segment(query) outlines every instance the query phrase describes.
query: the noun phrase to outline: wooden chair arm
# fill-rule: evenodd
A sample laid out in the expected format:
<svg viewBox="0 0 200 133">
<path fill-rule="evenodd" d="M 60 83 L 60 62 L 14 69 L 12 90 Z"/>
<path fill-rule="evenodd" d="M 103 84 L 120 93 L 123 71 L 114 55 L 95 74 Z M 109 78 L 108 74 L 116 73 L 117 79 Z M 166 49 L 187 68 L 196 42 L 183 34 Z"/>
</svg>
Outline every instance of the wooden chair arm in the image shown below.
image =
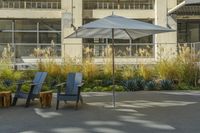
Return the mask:
<svg viewBox="0 0 200 133">
<path fill-rule="evenodd" d="M 60 87 L 67 84 L 65 83 L 67 82 L 65 82 L 55 85 L 55 87 Z"/>
<path fill-rule="evenodd" d="M 61 90 L 64 85 L 66 85 L 66 82 L 65 82 L 55 85 L 55 87 L 57 90 L 57 95 L 61 93 Z"/>
</svg>

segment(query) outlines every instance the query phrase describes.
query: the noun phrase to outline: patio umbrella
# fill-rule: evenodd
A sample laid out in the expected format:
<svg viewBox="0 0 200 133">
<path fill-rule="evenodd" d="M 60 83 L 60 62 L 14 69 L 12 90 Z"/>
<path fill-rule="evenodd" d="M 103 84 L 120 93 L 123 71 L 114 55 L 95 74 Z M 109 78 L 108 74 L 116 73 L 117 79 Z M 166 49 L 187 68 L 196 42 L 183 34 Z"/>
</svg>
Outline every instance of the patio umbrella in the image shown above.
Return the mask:
<svg viewBox="0 0 200 133">
<path fill-rule="evenodd" d="M 131 39 L 133 40 L 142 37 L 154 34 L 174 31 L 174 30 L 167 28 L 143 22 L 136 20 L 129 19 L 124 17 L 113 15 L 85 24 L 80 27 L 73 33 L 67 37 L 65 38 L 103 38 L 112 39 L 112 72 L 113 94 L 112 99 L 113 97 L 113 105 L 115 108 L 115 72 L 114 47 L 114 39 Z"/>
</svg>

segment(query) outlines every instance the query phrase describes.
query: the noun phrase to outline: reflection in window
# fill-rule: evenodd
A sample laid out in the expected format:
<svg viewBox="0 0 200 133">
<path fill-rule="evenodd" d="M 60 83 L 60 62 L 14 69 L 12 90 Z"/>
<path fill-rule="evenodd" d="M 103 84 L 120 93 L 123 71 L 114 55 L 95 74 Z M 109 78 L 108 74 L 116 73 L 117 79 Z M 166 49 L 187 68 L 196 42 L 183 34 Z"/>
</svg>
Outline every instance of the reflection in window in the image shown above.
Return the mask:
<svg viewBox="0 0 200 133">
<path fill-rule="evenodd" d="M 12 20 L 0 20 L 0 30 L 11 30 L 12 28 Z"/>
<path fill-rule="evenodd" d="M 188 30 L 188 34 L 187 38 L 188 36 L 188 41 L 191 42 L 199 42 L 200 40 L 200 33 L 199 35 L 200 31 L 200 27 L 199 23 L 188 23 L 188 28 L 187 26 Z"/>
<path fill-rule="evenodd" d="M 12 33 L 10 32 L 0 32 L 0 43 L 11 43 L 12 41 Z"/>
<path fill-rule="evenodd" d="M 31 20 L 15 20 L 15 30 L 37 30 L 37 21 Z"/>
<path fill-rule="evenodd" d="M 199 21 L 190 22 L 186 22 L 182 21 L 184 22 L 179 22 L 178 25 L 178 33 L 177 31 L 178 41 L 180 43 L 188 43 L 199 42 L 200 40 L 200 26 Z"/>
<path fill-rule="evenodd" d="M 16 32 L 15 35 L 15 43 L 37 43 L 37 33 L 22 32 Z"/>
<path fill-rule="evenodd" d="M 61 21 L 59 20 L 42 20 L 44 21 L 40 21 L 40 28 L 38 29 L 43 30 L 56 31 L 60 31 L 61 29 Z"/>
<path fill-rule="evenodd" d="M 182 43 L 183 42 L 187 42 L 187 28 L 185 27 L 187 27 L 186 23 L 179 23 L 178 26 L 178 33 L 177 34 L 178 38 L 178 42 Z"/>
<path fill-rule="evenodd" d="M 105 49 L 106 51 L 105 47 L 107 46 L 103 45 L 95 45 L 94 48 L 95 53 L 95 57 L 104 57 L 106 54 Z"/>
<path fill-rule="evenodd" d="M 25 45 L 27 46 L 21 45 L 17 45 L 16 48 L 16 58 L 19 58 L 23 56 L 30 56 L 33 52 L 34 48 L 38 48 L 37 47 L 36 45 Z"/>
<path fill-rule="evenodd" d="M 40 39 L 39 43 L 51 43 L 52 39 L 54 42 L 55 43 L 61 43 L 61 33 L 40 33 L 39 35 L 39 39 Z"/>
<path fill-rule="evenodd" d="M 154 53 L 154 51 L 153 47 L 154 49 L 153 45 L 138 45 L 137 50 L 137 55 L 140 57 L 153 57 Z"/>
<path fill-rule="evenodd" d="M 94 49 L 94 45 L 83 45 L 83 56 L 87 58 L 93 57 Z"/>
<path fill-rule="evenodd" d="M 115 56 L 119 57 L 123 57 L 124 56 L 125 57 L 130 56 L 130 45 L 120 45 L 122 46 L 118 45 L 116 46 L 115 47 Z"/>
<path fill-rule="evenodd" d="M 50 48 L 50 52 L 52 50 L 53 54 L 52 52 L 52 56 L 61 56 L 61 46 L 59 45 L 55 45 L 53 48 L 52 45 L 41 45 L 39 46 L 42 50 L 43 49 L 49 50 Z"/>
<path fill-rule="evenodd" d="M 2 55 L 2 53 L 5 47 L 7 47 L 7 44 L 0 44 L 0 58 Z"/>
<path fill-rule="evenodd" d="M 141 57 L 150 58 L 154 57 L 154 44 L 146 44 L 134 43 L 129 45 L 127 44 L 125 45 L 115 44 L 115 56 L 118 57 L 122 58 L 125 57 Z M 93 57 L 111 57 L 112 53 L 112 49 L 111 45 L 103 44 L 98 44 L 100 45 L 94 44 L 84 44 L 83 52 L 83 56 L 84 58 Z"/>
</svg>

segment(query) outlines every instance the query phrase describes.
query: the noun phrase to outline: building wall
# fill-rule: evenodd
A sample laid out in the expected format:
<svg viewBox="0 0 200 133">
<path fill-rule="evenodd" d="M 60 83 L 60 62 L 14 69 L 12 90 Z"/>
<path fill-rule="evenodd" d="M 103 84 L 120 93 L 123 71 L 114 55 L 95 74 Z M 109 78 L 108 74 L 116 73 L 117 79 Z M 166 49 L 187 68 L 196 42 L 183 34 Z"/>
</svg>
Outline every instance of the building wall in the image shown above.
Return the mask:
<svg viewBox="0 0 200 133">
<path fill-rule="evenodd" d="M 62 35 L 61 39 L 62 47 L 62 57 L 72 57 L 78 59 L 80 62 L 82 59 L 82 53 L 83 49 L 82 44 L 82 39 L 68 39 L 64 38 L 69 35 L 82 24 L 83 19 L 96 19 L 111 15 L 113 11 L 115 15 L 119 15 L 130 18 L 139 19 L 153 20 L 154 24 L 166 27 L 168 26 L 176 30 L 177 28 L 177 23 L 176 18 L 167 15 L 168 10 L 176 6 L 178 1 L 174 0 L 155 0 L 154 8 L 144 9 L 88 9 L 83 10 L 83 0 L 61 0 L 61 9 L 9 9 L 3 8 L 5 9 L 0 9 L 0 19 L 61 19 Z M 160 34 L 155 36 L 154 43 L 158 44 L 162 43 L 162 47 L 158 47 L 161 45 L 156 45 L 155 50 L 156 55 L 155 59 L 159 59 L 161 57 L 165 58 L 166 57 L 173 57 L 176 55 L 177 47 L 176 45 L 177 41 L 177 32 L 175 31 L 173 32 Z M 118 62 L 123 61 L 124 64 L 126 61 L 125 59 L 118 59 Z M 199 19 L 199 16 L 194 16 L 193 19 Z M 102 60 L 100 59 L 96 59 L 98 63 Z M 130 58 L 126 62 L 130 62 Z M 136 61 L 132 58 L 132 62 Z M 185 19 L 183 15 L 183 19 Z"/>
<path fill-rule="evenodd" d="M 0 16 L 1 20 L 3 17 L 4 19 L 11 18 L 16 18 L 31 19 L 48 19 L 52 18 L 59 19 L 61 18 L 61 10 L 57 10 L 45 9 L 46 10 L 39 9 L 35 10 L 27 9 L 1 9 L 0 12 Z"/>
<path fill-rule="evenodd" d="M 123 16 L 129 18 L 145 19 L 154 19 L 154 11 L 152 10 L 104 10 L 100 9 L 102 10 L 87 10 L 83 11 L 83 18 L 103 18 L 103 17 L 111 15 L 113 12 L 116 15 Z"/>
<path fill-rule="evenodd" d="M 174 32 L 164 33 L 156 35 L 155 36 L 155 42 L 156 46 L 155 51 L 157 53 L 156 55 L 156 59 L 163 58 L 170 58 L 176 56 L 177 50 L 177 32 L 175 31 Z M 158 25 L 165 27 L 169 27 L 175 30 L 176 30 L 177 28 L 177 24 L 175 19 L 170 16 L 166 15 L 168 14 L 168 10 L 173 7 L 177 5 L 176 4 L 175 0 L 155 0 L 155 24 Z M 161 44 L 163 45 L 160 45 Z"/>
<path fill-rule="evenodd" d="M 62 0 L 62 37 L 62 56 L 65 58 L 69 57 L 79 60 L 77 61 L 81 61 L 82 59 L 82 39 L 66 39 L 67 36 L 74 32 L 75 28 L 77 28 L 76 29 L 82 25 L 82 0 Z"/>
</svg>

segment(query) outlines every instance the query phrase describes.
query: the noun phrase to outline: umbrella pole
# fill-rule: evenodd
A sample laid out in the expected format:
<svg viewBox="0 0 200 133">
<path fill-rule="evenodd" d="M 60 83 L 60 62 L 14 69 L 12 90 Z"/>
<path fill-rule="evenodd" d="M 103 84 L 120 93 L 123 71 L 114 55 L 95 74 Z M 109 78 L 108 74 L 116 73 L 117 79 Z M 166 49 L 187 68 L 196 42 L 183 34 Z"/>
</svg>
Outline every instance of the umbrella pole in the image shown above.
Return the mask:
<svg viewBox="0 0 200 133">
<path fill-rule="evenodd" d="M 115 109 L 115 62 L 114 58 L 115 54 L 114 45 L 114 29 L 112 29 L 112 85 L 113 83 L 112 90 L 113 95 L 112 98 L 113 106 Z"/>
</svg>

